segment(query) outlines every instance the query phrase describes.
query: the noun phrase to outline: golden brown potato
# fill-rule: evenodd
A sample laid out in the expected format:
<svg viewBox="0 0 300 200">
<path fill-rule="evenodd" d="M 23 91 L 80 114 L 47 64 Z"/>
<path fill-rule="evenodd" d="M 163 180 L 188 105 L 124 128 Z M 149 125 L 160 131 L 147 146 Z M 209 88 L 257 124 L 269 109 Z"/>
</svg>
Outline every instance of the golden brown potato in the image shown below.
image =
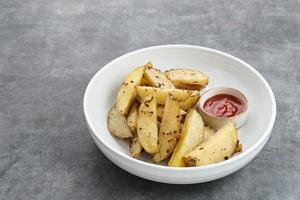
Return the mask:
<svg viewBox="0 0 300 200">
<path fill-rule="evenodd" d="M 208 126 L 204 126 L 204 131 L 203 129 L 204 136 L 203 140 L 204 142 L 208 140 L 210 136 L 214 135 L 215 134 L 215 130 L 214 130 Z"/>
<path fill-rule="evenodd" d="M 172 69 L 165 72 L 167 76 L 175 86 L 178 84 L 184 84 L 201 85 L 207 85 L 208 83 L 208 76 L 196 70 L 188 69 Z"/>
<path fill-rule="evenodd" d="M 197 103 L 200 97 L 200 95 L 198 91 L 192 90 L 192 93 L 190 97 L 183 102 L 180 103 L 181 110 L 182 109 L 186 111 L 190 110 L 189 109 L 194 107 Z"/>
<path fill-rule="evenodd" d="M 174 84 L 176 88 L 181 89 L 193 90 L 197 90 L 199 91 L 205 88 L 206 87 L 201 85 L 197 85 L 182 83 L 176 83 Z"/>
<path fill-rule="evenodd" d="M 132 104 L 127 117 L 127 124 L 131 131 L 133 136 L 130 141 L 129 145 L 130 149 L 130 153 L 132 157 L 137 158 L 139 157 L 142 151 L 142 147 L 138 138 L 136 130 L 137 128 L 138 110 L 138 105 L 136 101 Z"/>
<path fill-rule="evenodd" d="M 140 85 L 141 81 L 143 77 L 144 71 L 144 66 L 137 68 L 130 73 L 122 84 L 122 85 L 117 95 L 117 102 L 116 106 L 119 111 L 122 115 L 126 116 L 130 108 L 130 107 L 136 96 L 136 93 L 135 86 Z"/>
<path fill-rule="evenodd" d="M 157 108 L 157 115 L 158 121 L 161 121 L 163 115 L 164 109 L 165 106 L 163 105 L 158 105 Z M 180 120 L 186 115 L 186 111 L 185 111 L 181 109 L 180 110 Z"/>
<path fill-rule="evenodd" d="M 144 98 L 141 103 L 139 110 L 138 118 L 137 123 L 137 134 L 140 142 L 145 151 L 151 154 L 153 154 L 157 152 L 158 148 L 158 137 L 157 116 L 157 103 L 156 96 L 157 95 L 153 94 Z"/>
<path fill-rule="evenodd" d="M 132 104 L 127 117 L 127 123 L 129 127 L 132 132 L 132 133 L 136 133 L 137 124 L 138 112 L 138 105 L 136 101 Z"/>
<path fill-rule="evenodd" d="M 168 166 L 177 167 L 185 167 L 185 163 L 183 159 L 183 155 L 184 156 L 191 151 L 197 146 L 203 142 L 203 132 L 204 124 L 200 115 L 197 111 L 196 109 L 191 109 L 186 116 L 183 128 L 182 129 L 179 142 L 176 146 L 171 158 L 168 164 Z"/>
<path fill-rule="evenodd" d="M 147 82 L 151 84 L 150 85 L 154 87 L 165 88 L 175 88 L 175 87 L 172 83 L 167 77 L 164 73 L 157 69 L 153 67 L 151 63 L 148 63 L 146 67 L 145 68 L 144 77 Z"/>
<path fill-rule="evenodd" d="M 184 160 L 187 166 L 202 166 L 220 162 L 229 158 L 235 153 L 238 146 L 238 141 L 236 125 L 232 122 L 229 122 L 219 130 L 212 136 L 206 141 L 198 146 L 191 152 L 184 156 Z"/>
<path fill-rule="evenodd" d="M 157 88 L 145 86 L 137 86 L 136 89 L 138 96 L 143 99 L 144 98 L 149 95 L 155 93 L 157 97 L 157 103 L 163 105 L 164 105 L 169 93 L 178 101 L 180 102 L 180 108 L 186 111 L 191 108 L 195 106 L 200 96 L 198 91 L 192 90 L 172 89 L 161 88 Z"/>
<path fill-rule="evenodd" d="M 177 99 L 179 101 L 184 101 L 188 99 L 193 93 L 193 91 L 177 89 L 156 88 L 153 87 L 143 86 L 136 86 L 136 89 L 138 96 L 142 98 L 142 99 L 149 95 L 154 94 L 156 94 L 158 104 L 164 105 L 169 93 L 171 93 L 173 97 Z"/>
<path fill-rule="evenodd" d="M 131 157 L 136 158 L 138 158 L 140 155 L 142 151 L 142 149 L 143 149 L 138 137 L 137 134 L 133 134 L 133 136 L 130 141 L 129 145 L 130 149 L 130 153 Z"/>
<path fill-rule="evenodd" d="M 179 104 L 170 94 L 168 98 L 167 98 L 163 113 L 162 119 L 159 132 L 158 143 L 158 152 L 154 155 L 153 160 L 155 162 L 159 162 L 169 157 L 172 153 L 177 143 L 177 141 L 179 137 L 180 131 L 179 129 L 180 112 Z"/>
<path fill-rule="evenodd" d="M 112 135 L 116 136 L 120 138 L 127 138 L 132 137 L 132 134 L 129 127 L 128 126 L 126 120 L 126 118 L 122 115 L 121 114 L 116 107 L 116 105 L 114 105 L 110 110 L 108 114 L 108 128 Z"/>
</svg>

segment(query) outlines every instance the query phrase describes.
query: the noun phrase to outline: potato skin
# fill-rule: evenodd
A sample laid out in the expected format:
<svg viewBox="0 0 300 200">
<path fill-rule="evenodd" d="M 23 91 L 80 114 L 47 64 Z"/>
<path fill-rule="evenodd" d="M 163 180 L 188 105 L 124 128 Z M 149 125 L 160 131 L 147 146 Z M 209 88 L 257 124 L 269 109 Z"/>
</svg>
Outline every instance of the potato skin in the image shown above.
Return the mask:
<svg viewBox="0 0 300 200">
<path fill-rule="evenodd" d="M 111 134 L 122 139 L 132 137 L 132 133 L 131 133 L 130 129 L 127 124 L 126 118 L 122 115 L 121 114 L 116 107 L 116 105 L 113 105 L 108 114 L 107 122 L 108 124 L 108 128 Z"/>
<path fill-rule="evenodd" d="M 122 85 L 117 95 L 117 101 L 116 106 L 119 111 L 122 115 L 126 116 L 130 108 L 130 107 L 136 96 L 136 93 L 135 86 L 140 85 L 141 81 L 143 77 L 144 71 L 144 66 L 137 68 L 130 73 L 128 75 Z"/>
<path fill-rule="evenodd" d="M 200 97 L 199 91 L 191 90 L 176 89 L 158 88 L 151 87 L 145 86 L 136 86 L 137 95 L 142 99 L 151 94 L 155 93 L 157 97 L 157 103 L 163 105 L 164 105 L 169 93 L 171 93 L 174 98 L 176 98 L 176 100 L 180 102 L 180 108 L 185 111 L 195 106 Z"/>
<path fill-rule="evenodd" d="M 171 81 L 174 85 L 183 84 L 201 85 L 207 85 L 208 83 L 208 76 L 196 70 L 190 69 L 172 69 L 165 72 L 167 76 Z"/>
<path fill-rule="evenodd" d="M 144 77 L 146 81 L 150 84 L 150 86 L 162 88 L 175 88 L 175 87 L 172 83 L 167 77 L 166 74 L 165 74 L 158 69 L 157 69 L 153 67 L 151 61 L 150 64 L 149 62 L 145 68 Z"/>
<path fill-rule="evenodd" d="M 127 117 L 127 123 L 132 133 L 136 133 L 137 124 L 138 114 L 138 105 L 136 101 L 134 102 L 132 103 L 134 104 L 132 104 Z"/>
<path fill-rule="evenodd" d="M 157 103 L 156 96 L 157 95 L 153 94 L 144 98 L 141 103 L 139 110 L 138 118 L 137 123 L 137 134 L 140 142 L 145 151 L 151 154 L 153 154 L 157 152 L 158 148 L 158 137 L 157 116 Z"/>
<path fill-rule="evenodd" d="M 232 122 L 230 122 L 225 125 L 213 135 L 206 141 L 198 146 L 191 152 L 184 156 L 184 160 L 187 166 L 202 166 L 220 162 L 229 158 L 235 153 L 238 146 L 238 141 L 236 125 Z"/>
<path fill-rule="evenodd" d="M 136 101 L 132 104 L 132 105 L 128 114 L 127 119 L 127 124 L 131 131 L 133 136 L 130 140 L 129 145 L 130 151 L 130 155 L 135 158 L 138 158 L 140 155 L 142 151 L 142 147 L 140 143 L 139 139 L 137 135 L 136 129 L 137 129 L 138 109 L 138 105 Z"/>
<path fill-rule="evenodd" d="M 138 158 L 140 156 L 143 149 L 138 137 L 137 134 L 133 134 L 133 137 L 131 139 L 129 144 L 130 152 L 131 157 L 136 158 Z"/>
<path fill-rule="evenodd" d="M 203 132 L 204 124 L 202 119 L 200 115 L 197 111 L 196 109 L 191 109 L 186 116 L 183 128 L 182 129 L 179 141 L 175 148 L 171 158 L 168 164 L 168 166 L 177 167 L 184 167 L 186 166 L 182 156 L 184 156 L 191 151 L 197 146 L 203 142 Z"/>
<path fill-rule="evenodd" d="M 169 95 L 166 101 L 161 122 L 159 133 L 158 144 L 158 152 L 154 155 L 153 160 L 155 162 L 159 162 L 169 157 L 172 153 L 176 145 L 179 138 L 180 132 L 180 112 L 179 103 L 170 95 Z"/>
</svg>

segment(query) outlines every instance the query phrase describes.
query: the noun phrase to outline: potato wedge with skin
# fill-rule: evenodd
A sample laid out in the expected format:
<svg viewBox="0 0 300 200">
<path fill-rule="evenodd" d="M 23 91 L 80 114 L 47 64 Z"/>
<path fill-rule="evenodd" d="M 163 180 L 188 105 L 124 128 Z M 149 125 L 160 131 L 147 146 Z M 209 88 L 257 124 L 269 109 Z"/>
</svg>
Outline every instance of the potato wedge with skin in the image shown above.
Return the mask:
<svg viewBox="0 0 300 200">
<path fill-rule="evenodd" d="M 189 110 L 189 109 L 194 107 L 197 103 L 200 97 L 200 95 L 198 91 L 193 90 L 191 96 L 183 102 L 180 103 L 180 107 L 184 110 L 186 111 Z"/>
<path fill-rule="evenodd" d="M 138 105 L 136 101 L 132 104 L 132 105 L 128 114 L 127 119 L 127 123 L 133 135 L 133 136 L 130 141 L 129 145 L 130 149 L 130 153 L 132 157 L 137 158 L 139 157 L 142 151 L 142 147 L 138 138 L 136 130 L 137 128 L 138 110 Z"/>
<path fill-rule="evenodd" d="M 204 126 L 204 130 L 203 131 L 204 135 L 203 140 L 204 142 L 208 140 L 210 137 L 211 136 L 215 134 L 215 130 L 214 130 L 208 126 Z"/>
<path fill-rule="evenodd" d="M 202 85 L 207 85 L 208 83 L 208 76 L 196 70 L 190 69 L 172 69 L 165 72 L 167 76 L 175 86 L 177 84 L 183 84 Z"/>
<path fill-rule="evenodd" d="M 131 139 L 129 144 L 130 152 L 131 157 L 136 158 L 138 158 L 140 155 L 143 149 L 138 137 L 137 134 L 133 134 L 133 137 Z"/>
<path fill-rule="evenodd" d="M 113 135 L 120 138 L 127 138 L 132 137 L 132 133 L 130 130 L 130 129 L 127 124 L 126 118 L 120 113 L 116 107 L 116 105 L 113 105 L 108 114 L 108 121 L 107 119 L 108 124 L 108 128 L 112 135 Z"/>
<path fill-rule="evenodd" d="M 238 141 L 236 125 L 232 122 L 230 122 L 225 125 L 206 141 L 198 146 L 191 152 L 184 156 L 184 160 L 187 166 L 202 166 L 220 162 L 229 158 L 235 153 L 238 146 Z"/>
<path fill-rule="evenodd" d="M 155 162 L 159 162 L 166 159 L 167 158 L 171 155 L 176 145 L 179 138 L 180 132 L 179 127 L 180 129 L 180 111 L 179 104 L 170 94 L 166 101 L 161 122 L 158 139 L 158 152 L 154 155 L 153 160 Z"/>
<path fill-rule="evenodd" d="M 157 103 L 156 96 L 157 95 L 153 94 L 144 98 L 141 103 L 139 110 L 138 118 L 137 123 L 137 134 L 140 142 L 145 151 L 151 154 L 153 154 L 157 152 L 158 148 L 158 137 L 157 116 Z"/>
<path fill-rule="evenodd" d="M 157 115 L 158 121 L 161 121 L 163 115 L 164 109 L 165 106 L 161 105 L 158 105 L 157 108 Z M 181 109 L 180 110 L 180 119 L 186 115 L 186 111 L 185 111 Z"/>
<path fill-rule="evenodd" d="M 132 104 L 127 117 L 127 123 L 129 127 L 132 132 L 132 133 L 136 133 L 137 124 L 138 114 L 138 105 L 136 101 Z"/>
<path fill-rule="evenodd" d="M 123 82 L 121 87 L 117 95 L 117 102 L 116 106 L 119 111 L 122 115 L 126 116 L 130 108 L 130 107 L 136 96 L 136 93 L 135 86 L 140 85 L 141 81 L 143 77 L 144 71 L 144 66 L 137 68 L 130 73 L 128 75 L 124 82 Z"/>
<path fill-rule="evenodd" d="M 205 86 L 199 85 L 195 85 L 183 83 L 176 83 L 174 84 L 176 88 L 181 89 L 193 90 L 197 90 L 199 91 L 205 88 Z"/>
<path fill-rule="evenodd" d="M 171 93 L 173 97 L 177 99 L 180 103 L 180 107 L 184 110 L 186 111 L 196 105 L 197 101 L 198 101 L 200 96 L 198 91 L 192 90 L 172 89 L 161 88 L 157 88 L 145 86 L 136 86 L 136 90 L 139 97 L 143 99 L 144 98 L 149 95 L 155 93 L 157 97 L 157 103 L 163 105 L 164 105 L 169 93 Z"/>
<path fill-rule="evenodd" d="M 197 111 L 196 109 L 191 109 L 186 116 L 183 128 L 182 129 L 179 141 L 175 148 L 171 158 L 168 164 L 168 166 L 177 167 L 184 167 L 186 166 L 182 156 L 184 156 L 190 152 L 197 146 L 203 142 L 203 132 L 204 124 L 202 119 L 200 115 Z"/>
<path fill-rule="evenodd" d="M 144 77 L 147 82 L 150 83 L 151 86 L 161 88 L 175 88 L 175 87 L 172 83 L 167 77 L 166 74 L 165 74 L 158 69 L 154 68 L 151 63 L 148 63 L 146 67 L 145 68 Z"/>
<path fill-rule="evenodd" d="M 164 105 L 169 93 L 171 93 L 173 97 L 177 99 L 179 101 L 184 101 L 188 99 L 193 93 L 193 91 L 177 89 L 158 88 L 151 87 L 147 86 L 136 86 L 137 95 L 142 99 L 149 95 L 154 94 L 156 94 L 158 104 Z"/>
</svg>

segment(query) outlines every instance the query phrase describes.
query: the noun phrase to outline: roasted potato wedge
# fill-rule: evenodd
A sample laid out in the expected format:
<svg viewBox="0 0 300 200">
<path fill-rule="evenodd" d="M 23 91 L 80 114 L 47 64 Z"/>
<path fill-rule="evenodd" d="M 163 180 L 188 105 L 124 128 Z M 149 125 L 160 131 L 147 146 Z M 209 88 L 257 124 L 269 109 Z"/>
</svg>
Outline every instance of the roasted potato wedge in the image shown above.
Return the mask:
<svg viewBox="0 0 300 200">
<path fill-rule="evenodd" d="M 186 84 L 199 85 L 203 86 L 208 84 L 208 76 L 198 71 L 190 69 L 172 69 L 165 72 L 167 76 L 175 86 L 178 84 Z"/>
<path fill-rule="evenodd" d="M 139 157 L 142 151 L 142 147 L 138 138 L 136 130 L 137 128 L 138 110 L 138 106 L 137 102 L 134 102 L 131 107 L 127 117 L 127 123 L 133 135 L 133 136 L 130 141 L 129 145 L 130 149 L 130 153 L 132 157 L 137 158 Z"/>
<path fill-rule="evenodd" d="M 179 142 L 178 143 L 175 148 L 171 158 L 168 164 L 168 166 L 177 167 L 185 167 L 185 163 L 183 159 L 183 155 L 184 156 L 190 152 L 197 146 L 203 142 L 203 132 L 204 124 L 202 119 L 200 115 L 197 111 L 196 109 L 191 109 L 186 116 L 183 128 L 182 129 Z"/>
<path fill-rule="evenodd" d="M 154 94 L 156 94 L 158 104 L 164 105 L 169 93 L 171 93 L 173 97 L 177 99 L 179 101 L 184 101 L 188 99 L 193 93 L 193 91 L 177 89 L 156 88 L 153 87 L 143 86 L 136 86 L 136 90 L 139 97 L 140 96 L 142 99 L 149 95 Z"/>
<path fill-rule="evenodd" d="M 164 105 L 169 93 L 171 93 L 173 97 L 177 99 L 180 103 L 180 107 L 184 110 L 186 111 L 196 105 L 197 102 L 200 96 L 198 91 L 189 90 L 175 89 L 157 88 L 145 86 L 137 86 L 136 89 L 138 96 L 143 99 L 144 98 L 149 95 L 155 93 L 157 97 L 157 103 L 160 104 Z"/>
<path fill-rule="evenodd" d="M 146 67 L 145 68 L 144 77 L 147 82 L 151 84 L 150 85 L 154 87 L 165 88 L 175 88 L 175 87 L 172 83 L 167 77 L 166 74 L 165 74 L 158 69 L 154 68 L 151 63 L 148 63 Z"/>
<path fill-rule="evenodd" d="M 161 105 L 158 105 L 157 108 L 157 115 L 158 121 L 161 121 L 163 115 L 164 109 L 165 106 Z M 180 110 L 180 119 L 181 119 L 186 115 L 186 111 L 185 111 L 181 109 Z"/>
<path fill-rule="evenodd" d="M 170 95 L 169 95 L 166 101 L 166 103 L 164 109 L 160 127 L 158 141 L 158 152 L 154 155 L 153 160 L 155 162 L 159 162 L 166 159 L 167 158 L 171 155 L 176 145 L 179 138 L 180 132 L 179 133 L 180 123 L 180 110 L 178 101 Z"/>
<path fill-rule="evenodd" d="M 130 107 L 136 96 L 136 93 L 135 86 L 140 85 L 141 81 L 143 77 L 144 71 L 144 66 L 137 68 L 130 73 L 122 84 L 122 85 L 117 95 L 117 101 L 116 106 L 119 111 L 122 115 L 126 116 L 130 108 Z"/>
<path fill-rule="evenodd" d="M 127 123 L 129 127 L 132 132 L 132 133 L 136 133 L 137 124 L 138 112 L 138 105 L 136 101 L 132 104 L 127 117 Z"/>
<path fill-rule="evenodd" d="M 137 134 L 140 142 L 145 151 L 151 154 L 157 153 L 158 149 L 158 137 L 157 116 L 157 103 L 156 96 L 157 95 L 154 94 L 147 96 L 142 100 L 139 110 L 137 124 Z"/>
<path fill-rule="evenodd" d="M 232 122 L 230 122 L 225 125 L 213 135 L 206 141 L 198 146 L 191 152 L 184 156 L 184 160 L 187 166 L 202 166 L 220 162 L 229 158 L 235 153 L 238 146 L 237 130 L 236 125 Z"/>
<path fill-rule="evenodd" d="M 181 89 L 193 90 L 197 90 L 199 91 L 205 88 L 206 87 L 201 85 L 197 85 L 182 83 L 175 83 L 174 86 L 175 84 L 176 88 Z"/>
<path fill-rule="evenodd" d="M 137 134 L 133 134 L 133 137 L 131 139 L 129 144 L 130 152 L 131 157 L 136 158 L 138 158 L 140 155 L 143 149 L 138 137 Z"/>
<path fill-rule="evenodd" d="M 190 97 L 183 102 L 180 103 L 181 110 L 182 109 L 186 111 L 189 110 L 189 109 L 194 107 L 197 103 L 200 97 L 200 95 L 198 91 L 192 90 L 192 93 Z"/>
<path fill-rule="evenodd" d="M 204 132 L 203 142 L 207 141 L 210 137 L 211 136 L 215 134 L 215 130 L 214 130 L 208 126 L 204 126 L 203 134 Z"/>
<path fill-rule="evenodd" d="M 108 114 L 108 121 L 107 119 L 108 124 L 108 128 L 112 135 L 113 135 L 120 138 L 127 138 L 132 137 L 132 133 L 130 130 L 130 129 L 127 124 L 126 119 L 118 110 L 116 107 L 116 105 L 114 105 L 110 110 Z"/>
</svg>

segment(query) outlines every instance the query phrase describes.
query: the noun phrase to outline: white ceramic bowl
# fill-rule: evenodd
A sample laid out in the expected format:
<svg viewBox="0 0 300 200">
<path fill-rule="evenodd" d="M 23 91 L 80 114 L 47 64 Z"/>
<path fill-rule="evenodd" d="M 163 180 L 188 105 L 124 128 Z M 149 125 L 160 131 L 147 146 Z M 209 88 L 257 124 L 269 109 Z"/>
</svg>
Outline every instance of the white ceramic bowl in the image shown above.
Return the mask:
<svg viewBox="0 0 300 200">
<path fill-rule="evenodd" d="M 215 87 L 217 88 L 212 88 L 202 93 L 201 97 L 197 106 L 203 119 L 208 125 L 216 130 L 217 130 L 224 126 L 228 121 L 232 121 L 236 123 L 237 128 L 239 128 L 243 126 L 246 122 L 248 115 L 249 110 L 248 109 L 248 101 L 245 95 L 239 91 L 233 88 L 223 87 Z M 240 113 L 237 115 L 230 117 L 218 117 L 213 115 L 209 113 L 204 109 L 204 105 L 207 99 L 214 96 L 220 94 L 228 94 L 236 97 L 245 105 L 245 109 Z"/>
<path fill-rule="evenodd" d="M 86 89 L 83 102 L 83 107 L 88 127 L 93 138 L 100 149 L 110 160 L 123 169 L 131 173 L 146 179 L 165 183 L 184 184 L 205 182 L 217 179 L 233 173 L 251 161 L 262 149 L 269 137 L 275 120 L 276 112 L 276 105 L 274 96 L 270 87 L 264 78 L 254 69 L 246 63 L 228 54 L 211 49 L 202 47 L 185 45 L 166 45 L 146 48 L 129 53 L 114 60 L 99 70 L 89 83 Z M 109 133 L 107 126 L 107 115 L 109 108 L 113 105 L 118 90 L 123 80 L 127 74 L 137 66 L 143 65 L 150 60 L 156 66 L 163 70 L 170 68 L 194 68 L 203 72 L 209 76 L 209 82 L 208 89 L 219 86 L 236 88 L 247 96 L 249 103 L 249 113 L 247 122 L 243 127 L 239 129 L 239 137 L 240 141 L 243 145 L 243 152 L 238 154 L 227 160 L 219 163 L 206 166 L 189 168 L 177 168 L 153 164 L 149 158 L 141 158 L 144 160 L 138 160 L 130 157 L 127 142 L 114 137 Z"/>
</svg>

